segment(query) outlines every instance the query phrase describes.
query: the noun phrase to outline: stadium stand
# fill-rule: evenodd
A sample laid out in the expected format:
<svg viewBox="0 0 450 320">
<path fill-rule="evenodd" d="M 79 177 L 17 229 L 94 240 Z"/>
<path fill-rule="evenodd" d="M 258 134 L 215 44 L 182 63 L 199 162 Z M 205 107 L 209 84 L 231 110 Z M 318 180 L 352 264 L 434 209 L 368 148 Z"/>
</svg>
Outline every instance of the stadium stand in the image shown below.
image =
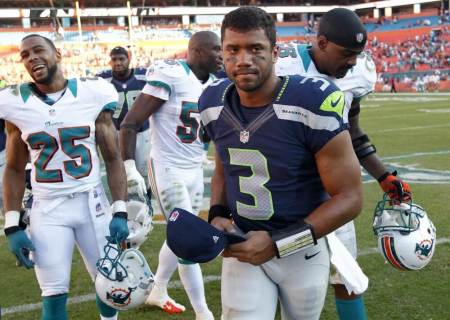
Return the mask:
<svg viewBox="0 0 450 320">
<path fill-rule="evenodd" d="M 138 66 L 147 66 L 157 59 L 180 57 L 184 56 L 188 38 L 197 30 L 204 29 L 219 31 L 220 26 L 214 23 L 200 25 L 192 21 L 187 25 L 182 25 L 180 16 L 155 16 L 142 18 L 138 26 L 133 27 L 131 41 L 127 23 L 119 24 L 117 19 L 101 17 L 93 20 L 85 18 L 82 24 L 81 39 L 75 23 L 63 28 L 58 19 L 45 18 L 33 20 L 29 28 L 23 28 L 14 23 L 8 24 L 8 20 L 4 20 L 0 29 L 0 59 L 4 67 L 0 71 L 0 75 L 8 79 L 11 84 L 27 80 L 17 53 L 17 46 L 25 35 L 31 33 L 39 33 L 53 40 L 62 51 L 68 76 L 83 74 L 89 75 L 107 67 L 109 50 L 116 45 L 128 45 L 133 55 L 133 63 Z M 379 78 L 376 89 L 380 91 L 389 90 L 393 81 L 398 91 L 419 91 L 450 90 L 450 13 L 434 5 L 423 6 L 421 13 L 413 13 L 406 7 L 394 8 L 392 17 L 382 15 L 377 18 L 366 11 L 361 10 L 361 16 L 369 33 L 369 40 L 367 48 L 376 63 Z M 315 36 L 320 14 L 300 14 L 286 13 L 284 21 L 277 24 L 279 41 L 312 42 Z M 251 4 L 272 5 L 291 5 L 293 1 L 270 1 L 199 0 L 189 1 L 153 1 L 152 5 L 168 6 L 173 5 L 195 5 L 202 6 Z M 0 8 L 23 7 L 28 4 L 31 8 L 48 6 L 48 1 L 11 0 L 2 2 Z M 83 8 L 100 7 L 103 1 L 84 0 L 79 2 Z M 73 7 L 73 1 L 56 1 L 60 7 Z M 119 0 L 108 1 L 108 7 L 118 7 L 125 2 Z M 312 5 L 329 5 L 331 1 L 308 1 Z M 333 4 L 351 5 L 359 1 L 334 1 Z M 130 1 L 131 6 L 142 6 L 146 1 Z"/>
</svg>

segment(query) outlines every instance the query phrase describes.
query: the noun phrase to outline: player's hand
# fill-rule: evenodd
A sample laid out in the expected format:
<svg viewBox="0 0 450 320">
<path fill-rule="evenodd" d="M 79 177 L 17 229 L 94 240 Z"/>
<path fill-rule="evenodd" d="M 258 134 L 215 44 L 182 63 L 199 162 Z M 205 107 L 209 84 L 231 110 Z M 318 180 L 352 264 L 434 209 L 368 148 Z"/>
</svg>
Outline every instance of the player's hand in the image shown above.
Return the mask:
<svg viewBox="0 0 450 320">
<path fill-rule="evenodd" d="M 216 228 L 222 231 L 230 233 L 236 233 L 237 231 L 234 224 L 231 219 L 226 218 L 222 217 L 215 217 L 211 222 L 210 224 Z"/>
<path fill-rule="evenodd" d="M 387 193 L 390 199 L 396 201 L 403 202 L 411 200 L 412 193 L 409 184 L 396 177 L 396 170 L 392 173 L 386 173 L 379 178 L 378 180 L 383 191 Z"/>
<path fill-rule="evenodd" d="M 234 244 L 227 247 L 222 254 L 225 257 L 233 257 L 237 258 L 240 262 L 246 262 L 256 266 L 260 265 L 270 260 L 276 256 L 276 249 L 273 241 L 270 235 L 267 231 L 251 231 L 246 234 L 247 240 L 240 243 Z M 215 218 L 214 220 L 219 218 Z"/>
<path fill-rule="evenodd" d="M 106 237 L 109 242 L 118 244 L 123 241 L 126 240 L 129 234 L 129 231 L 127 223 L 127 214 L 124 212 L 116 212 L 113 217 L 109 225 L 110 236 Z"/>
<path fill-rule="evenodd" d="M 25 230 L 19 229 L 8 234 L 7 228 L 4 233 L 7 234 L 7 238 L 9 245 L 10 251 L 16 256 L 19 266 L 23 266 L 28 269 L 34 268 L 34 261 L 30 260 L 29 255 L 30 251 L 35 251 L 35 247 L 24 231 Z"/>
<path fill-rule="evenodd" d="M 137 169 L 135 164 L 135 160 L 128 159 L 124 161 L 124 163 L 127 179 L 127 190 L 129 197 L 137 196 L 139 200 L 144 201 L 146 200 L 146 194 L 147 190 L 144 178 L 140 174 Z"/>
</svg>

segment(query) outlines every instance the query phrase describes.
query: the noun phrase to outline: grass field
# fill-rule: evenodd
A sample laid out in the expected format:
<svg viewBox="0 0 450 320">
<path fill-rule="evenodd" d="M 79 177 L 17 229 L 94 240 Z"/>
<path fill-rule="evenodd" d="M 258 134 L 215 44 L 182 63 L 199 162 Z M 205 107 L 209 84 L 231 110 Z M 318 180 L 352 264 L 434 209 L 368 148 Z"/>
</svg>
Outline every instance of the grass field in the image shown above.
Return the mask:
<svg viewBox="0 0 450 320">
<path fill-rule="evenodd" d="M 397 169 L 400 176 L 409 182 L 414 192 L 414 200 L 425 208 L 435 224 L 439 241 L 432 261 L 425 269 L 415 272 L 400 272 L 386 264 L 380 254 L 375 250 L 376 240 L 371 228 L 374 205 L 382 194 L 377 184 L 366 175 L 362 175 L 365 182 L 365 199 L 364 210 L 356 221 L 360 264 L 370 280 L 365 298 L 369 319 L 441 320 L 450 319 L 450 215 L 447 207 L 450 197 L 450 95 L 379 95 L 373 95 L 363 102 L 361 117 L 362 126 L 378 149 L 378 153 L 392 169 Z M 2 319 L 40 319 L 40 294 L 33 272 L 15 266 L 15 260 L 8 251 L 5 237 L 0 235 L 0 303 L 3 313 Z M 93 296 L 93 287 L 84 269 L 80 256 L 76 253 L 74 257 L 70 295 L 73 299 L 68 307 L 70 318 L 83 320 L 98 319 Z M 169 316 L 154 308 L 144 307 L 121 313 L 120 319 L 195 319 L 194 315 L 183 289 L 179 285 L 178 276 L 175 275 L 169 292 L 178 301 L 189 307 L 183 315 Z M 206 278 L 206 293 L 209 306 L 218 319 L 220 314 L 220 258 L 203 266 L 203 273 Z M 165 235 L 165 225 L 158 224 L 142 249 L 155 273 L 159 249 Z M 321 319 L 337 319 L 333 297 L 330 289 Z"/>
</svg>

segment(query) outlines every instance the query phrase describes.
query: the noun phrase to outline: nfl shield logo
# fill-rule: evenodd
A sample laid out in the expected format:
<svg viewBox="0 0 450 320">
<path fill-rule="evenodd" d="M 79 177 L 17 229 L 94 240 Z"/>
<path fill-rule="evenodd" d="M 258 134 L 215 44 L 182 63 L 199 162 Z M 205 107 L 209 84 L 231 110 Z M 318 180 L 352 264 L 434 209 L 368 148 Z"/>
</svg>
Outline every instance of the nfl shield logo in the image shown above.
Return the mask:
<svg viewBox="0 0 450 320">
<path fill-rule="evenodd" d="M 247 143 L 249 140 L 249 132 L 245 130 L 244 130 L 240 132 L 240 141 L 243 143 Z"/>
<path fill-rule="evenodd" d="M 356 36 L 356 40 L 359 44 L 360 43 L 362 42 L 364 37 L 363 33 L 357 33 Z"/>
<path fill-rule="evenodd" d="M 49 115 L 52 116 L 52 117 L 56 115 L 56 110 L 54 109 L 50 109 L 49 111 Z"/>
</svg>

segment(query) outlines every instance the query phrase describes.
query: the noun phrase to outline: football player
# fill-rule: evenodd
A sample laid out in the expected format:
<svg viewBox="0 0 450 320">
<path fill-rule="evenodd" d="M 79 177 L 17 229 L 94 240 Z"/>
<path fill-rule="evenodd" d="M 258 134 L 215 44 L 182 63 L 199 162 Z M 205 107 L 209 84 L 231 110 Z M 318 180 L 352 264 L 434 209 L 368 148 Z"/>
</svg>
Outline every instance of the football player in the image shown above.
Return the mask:
<svg viewBox="0 0 450 320">
<path fill-rule="evenodd" d="M 116 243 L 125 240 L 128 234 L 126 204 L 126 175 L 117 140 L 117 134 L 112 121 L 112 114 L 117 104 L 118 96 L 113 86 L 102 79 L 64 78 L 61 66 L 61 54 L 55 47 L 52 41 L 40 35 L 31 34 L 21 40 L 20 57 L 33 82 L 8 87 L 0 92 L 0 118 L 7 120 L 7 157 L 3 183 L 4 188 L 5 230 L 10 249 L 22 266 L 34 268 L 43 298 L 42 320 L 67 320 L 66 304 L 69 287 L 72 256 L 75 243 L 79 249 L 91 278 L 96 279 L 96 263 L 106 243 L 106 237 Z M 19 221 L 25 178 L 25 166 L 30 157 L 32 166 L 31 179 L 34 200 L 30 214 L 29 236 L 24 231 Z M 101 183 L 97 145 L 105 162 L 110 191 L 113 199 L 112 212 Z M 117 311 L 97 299 L 101 319 L 117 319 Z"/>
<path fill-rule="evenodd" d="M 351 141 L 344 118 L 344 95 L 334 84 L 326 80 L 297 76 L 277 77 L 275 71 L 278 51 L 274 21 L 268 13 L 256 7 L 241 7 L 227 14 L 222 23 L 221 35 L 224 64 L 228 78 L 217 82 L 206 89 L 198 101 L 203 124 L 216 147 L 216 168 L 213 177 L 209 221 L 217 228 L 230 232 L 246 233 L 247 241 L 231 245 L 223 252 L 222 279 L 222 318 L 227 319 L 269 320 L 275 317 L 277 302 L 281 303 L 282 319 L 319 319 L 327 291 L 330 263 L 330 253 L 324 236 L 356 217 L 362 206 L 362 188 L 359 165 L 352 148 Z"/>
<path fill-rule="evenodd" d="M 128 111 L 130 110 L 135 100 L 146 83 L 146 68 L 130 68 L 130 53 L 123 47 L 117 46 L 112 49 L 110 53 L 110 63 L 111 69 L 98 73 L 98 76 L 103 78 L 112 83 L 119 94 L 119 103 L 113 115 L 113 121 L 118 131 L 120 129 L 120 125 Z M 148 160 L 150 152 L 150 139 L 149 122 L 147 119 L 137 132 L 136 143 L 135 165 L 139 173 L 146 178 L 148 175 Z M 131 195 L 140 191 L 142 189 L 133 185 L 128 187 L 128 194 Z M 151 190 L 147 183 L 146 187 L 148 199 L 151 199 Z M 137 196 L 141 200 L 145 200 L 144 195 L 140 194 Z"/>
<path fill-rule="evenodd" d="M 378 180 L 383 191 L 388 193 L 392 199 L 398 199 L 408 200 L 411 194 L 409 185 L 396 177 L 396 173 L 390 173 L 376 154 L 376 149 L 359 125 L 360 102 L 362 98 L 373 91 L 376 80 L 375 64 L 369 55 L 363 51 L 367 38 L 367 33 L 360 19 L 353 11 L 343 8 L 336 8 L 329 11 L 321 18 L 316 42 L 311 46 L 303 45 L 286 45 L 280 46 L 279 58 L 276 64 L 276 71 L 278 75 L 296 74 L 327 79 L 334 82 L 344 93 L 346 105 L 344 116 L 344 121 L 349 122 L 352 141 L 354 150 L 361 164 L 371 176 Z M 342 284 L 339 274 L 333 272 L 330 280 L 335 290 L 336 305 L 340 320 L 357 320 L 367 318 L 363 298 L 354 294 L 350 295 Z M 353 221 L 337 230 L 336 234 L 355 258 L 357 254 L 356 237 Z"/>
<path fill-rule="evenodd" d="M 203 171 L 202 167 L 203 145 L 199 138 L 199 118 L 197 101 L 203 89 L 210 84 L 215 78 L 211 73 L 217 70 L 222 63 L 219 38 L 215 33 L 207 31 L 194 33 L 189 42 L 187 60 L 167 60 L 156 63 L 148 69 L 146 85 L 137 99 L 132 110 L 128 112 L 121 125 L 120 140 L 122 155 L 126 163 L 134 158 L 136 132 L 143 122 L 150 117 L 152 148 L 150 158 L 150 185 L 166 218 L 176 206 L 198 215 L 202 201 L 203 193 Z M 155 277 L 155 284 L 146 303 L 158 306 L 170 313 L 180 313 L 186 309 L 169 297 L 167 291 L 168 281 L 178 265 L 179 275 L 196 314 L 196 319 L 214 319 L 206 303 L 202 276 L 200 266 L 177 258 L 165 242 L 160 250 L 158 267 Z M 138 177 L 130 171 L 130 167 L 126 164 L 127 176 L 130 184 L 130 177 Z"/>
</svg>

